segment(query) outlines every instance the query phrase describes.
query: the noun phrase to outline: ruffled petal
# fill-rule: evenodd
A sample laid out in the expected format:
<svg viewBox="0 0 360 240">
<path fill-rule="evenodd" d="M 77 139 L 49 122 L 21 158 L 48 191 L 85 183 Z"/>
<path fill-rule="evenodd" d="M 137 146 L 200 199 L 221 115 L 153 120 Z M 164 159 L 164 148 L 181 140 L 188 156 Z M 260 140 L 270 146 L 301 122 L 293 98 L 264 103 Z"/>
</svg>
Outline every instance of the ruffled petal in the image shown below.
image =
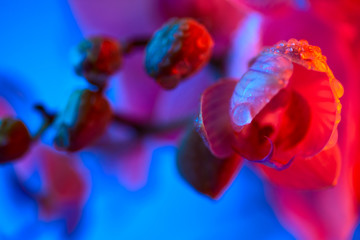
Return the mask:
<svg viewBox="0 0 360 240">
<path fill-rule="evenodd" d="M 321 54 L 321 50 L 317 47 L 309 45 L 306 41 L 291 39 L 287 42 L 281 42 L 272 47 L 263 51 L 237 85 L 232 100 L 231 112 L 232 122 L 237 132 L 234 148 L 240 155 L 250 160 L 257 161 L 269 154 L 270 145 L 266 137 L 274 143 L 274 158 L 278 164 L 287 164 L 294 156 L 309 157 L 318 153 L 327 146 L 327 148 L 336 143 L 336 130 L 340 119 L 341 105 L 339 99 L 343 93 L 342 85 L 337 81 L 326 63 L 326 58 Z M 290 63 L 292 68 L 286 67 Z M 290 72 L 293 74 L 288 78 Z"/>
<path fill-rule="evenodd" d="M 219 158 L 223 158 L 231 156 L 233 153 L 232 146 L 234 134 L 231 124 L 229 111 L 230 99 L 236 86 L 237 82 L 233 80 L 222 80 L 205 90 L 201 98 L 201 106 L 199 120 L 198 124 L 200 132 L 212 153 Z"/>
<path fill-rule="evenodd" d="M 193 130 L 188 132 L 181 146 L 177 155 L 177 165 L 180 173 L 187 182 L 198 191 L 208 196 L 213 199 L 217 199 L 221 197 L 223 193 L 231 183 L 241 168 L 242 162 L 242 158 L 234 154 L 232 156 L 222 159 L 215 157 L 204 144 L 200 136 L 196 131 Z"/>
<path fill-rule="evenodd" d="M 300 189 L 322 189 L 336 185 L 339 176 L 341 164 L 341 157 L 339 148 L 337 145 L 332 148 L 321 152 L 313 157 L 305 158 L 299 157 L 295 157 L 292 164 L 287 169 L 280 171 L 275 170 L 262 165 L 258 165 L 260 170 L 269 181 L 277 185 L 284 187 Z"/>
<path fill-rule="evenodd" d="M 296 151 L 299 156 L 306 157 L 312 156 L 321 151 L 326 146 L 329 141 L 331 136 L 336 129 L 337 124 L 340 120 L 340 116 L 338 113 L 338 107 L 341 108 L 338 104 L 336 97 L 331 87 L 329 78 L 326 73 L 309 70 L 300 65 L 294 63 L 294 73 L 290 80 L 289 88 L 299 93 L 310 106 L 310 110 L 311 120 L 308 131 L 301 142 L 297 147 L 298 150 Z"/>
</svg>

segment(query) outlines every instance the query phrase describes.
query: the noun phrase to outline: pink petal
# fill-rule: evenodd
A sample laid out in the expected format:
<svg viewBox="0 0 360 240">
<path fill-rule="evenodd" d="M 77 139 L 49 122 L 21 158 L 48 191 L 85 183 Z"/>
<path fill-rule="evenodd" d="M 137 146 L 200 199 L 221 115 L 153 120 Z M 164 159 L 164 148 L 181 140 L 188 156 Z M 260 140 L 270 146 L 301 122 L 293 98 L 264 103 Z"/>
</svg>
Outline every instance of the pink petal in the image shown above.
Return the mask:
<svg viewBox="0 0 360 240">
<path fill-rule="evenodd" d="M 141 188 L 146 184 L 149 172 L 150 163 L 152 159 L 152 155 L 154 150 L 157 146 L 149 140 L 144 140 L 142 141 L 138 141 L 131 146 L 129 148 L 126 152 L 118 157 L 118 162 L 117 167 L 118 173 L 117 175 L 120 182 L 126 187 L 130 190 L 137 190 Z"/>
<path fill-rule="evenodd" d="M 177 155 L 177 165 L 180 173 L 190 185 L 200 192 L 214 199 L 220 198 L 224 192 L 229 186 L 241 168 L 242 162 L 242 158 L 236 155 L 221 159 L 214 156 L 212 154 L 204 144 L 200 136 L 196 131 L 193 130 L 188 132 L 181 146 Z"/>
<path fill-rule="evenodd" d="M 75 159 L 66 154 L 57 152 L 47 146 L 41 144 L 34 146 L 28 154 L 14 165 L 15 169 L 20 181 L 26 182 L 31 176 L 37 172 L 40 174 L 41 181 L 41 185 L 39 189 L 27 189 L 31 196 L 37 200 L 40 206 L 40 217 L 45 220 L 50 220 L 62 218 L 66 219 L 67 225 L 70 232 L 74 230 L 80 218 L 83 206 L 89 195 L 89 176 L 87 172 L 77 159 Z"/>
<path fill-rule="evenodd" d="M 301 191 L 283 188 L 278 188 L 269 186 L 268 191 L 268 196 L 276 214 L 283 225 L 294 234 L 296 239 L 351 239 L 357 220 L 358 211 L 354 204 L 351 186 L 348 181 L 347 174 L 348 169 L 344 169 L 341 175 L 341 178 L 338 185 L 333 188 L 317 191 Z"/>
<path fill-rule="evenodd" d="M 229 114 L 230 100 L 237 82 L 233 80 L 222 80 L 205 90 L 201 98 L 201 103 L 199 121 L 200 132 L 204 139 L 206 140 L 211 151 L 216 157 L 221 158 L 230 157 L 233 153 L 232 147 L 233 137 L 234 137 Z"/>
<path fill-rule="evenodd" d="M 52 149 L 43 147 L 40 156 L 42 161 L 41 163 L 44 170 L 44 177 L 46 180 L 45 184 L 46 184 L 48 189 L 54 197 L 65 204 L 78 204 L 83 201 L 86 192 L 87 184 L 84 178 L 81 173 L 81 169 L 78 169 L 78 164 L 74 161 L 79 161 L 78 159 L 70 158 L 69 155 L 64 154 L 56 152 Z"/>
<path fill-rule="evenodd" d="M 101 1 L 93 0 L 71 0 L 69 3 L 82 31 L 83 31 L 86 36 L 102 34 L 123 38 L 121 39 L 137 36 L 150 36 L 153 32 L 161 23 L 158 18 L 159 14 L 158 10 L 154 1 L 150 0 L 137 0 L 131 1 L 105 0 Z"/>
<path fill-rule="evenodd" d="M 118 78 L 114 79 L 116 88 L 115 99 L 115 110 L 128 115 L 136 119 L 149 122 L 153 115 L 154 108 L 156 105 L 159 95 L 163 91 L 154 80 L 146 74 L 143 61 L 144 57 L 143 51 L 128 56 L 124 62 L 123 70 Z"/>
<path fill-rule="evenodd" d="M 156 123 L 166 123 L 175 121 L 193 116 L 197 114 L 199 110 L 199 106 L 201 95 L 205 89 L 215 82 L 214 77 L 208 69 L 204 69 L 193 77 L 188 80 L 183 82 L 175 89 L 171 91 L 161 91 L 157 99 L 155 108 L 154 112 L 153 121 Z"/>
<path fill-rule="evenodd" d="M 170 131 L 155 135 L 160 139 L 174 141 L 176 141 L 187 125 L 188 122 L 193 121 L 198 113 L 201 93 L 215 81 L 214 77 L 208 69 L 204 69 L 193 77 L 179 85 L 177 88 L 171 91 L 161 91 L 157 99 L 154 111 L 153 113 L 152 124 L 167 126 L 165 125 L 177 125 L 178 127 Z"/>
<path fill-rule="evenodd" d="M 261 16 L 257 14 L 248 14 L 247 16 L 238 27 L 235 33 L 231 43 L 231 47 L 229 51 L 229 55 L 227 65 L 227 76 L 240 79 L 244 73 L 248 70 L 249 64 L 253 58 L 257 56 L 261 49 L 261 35 L 260 37 L 261 29 Z"/>
<path fill-rule="evenodd" d="M 313 157 L 305 158 L 299 157 L 295 157 L 291 165 L 287 169 L 280 171 L 275 170 L 262 165 L 257 165 L 266 178 L 273 183 L 285 187 L 300 189 L 321 189 L 336 185 L 339 176 L 341 165 L 341 157 L 339 147 L 337 146 L 330 149 L 325 150 Z"/>
</svg>

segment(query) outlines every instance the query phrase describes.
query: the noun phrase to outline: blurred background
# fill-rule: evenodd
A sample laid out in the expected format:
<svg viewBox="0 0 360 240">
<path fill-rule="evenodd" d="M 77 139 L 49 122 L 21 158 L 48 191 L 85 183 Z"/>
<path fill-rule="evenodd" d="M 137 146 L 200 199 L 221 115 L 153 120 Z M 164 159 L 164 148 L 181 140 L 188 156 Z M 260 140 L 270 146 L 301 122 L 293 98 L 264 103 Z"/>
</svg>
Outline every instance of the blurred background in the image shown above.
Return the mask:
<svg viewBox="0 0 360 240">
<path fill-rule="evenodd" d="M 124 180 L 99 165 L 100 156 L 87 151 L 79 153 L 79 159 L 81 166 L 87 177 L 88 195 L 82 206 L 82 212 L 76 226 L 72 231 L 68 231 L 65 220 L 61 217 L 48 220 L 39 217 L 39 204 L 22 190 L 17 183 L 13 164 L 2 165 L 0 171 L 0 240 L 27 239 L 53 240 L 62 239 L 82 239 L 86 240 L 105 239 L 246 239 L 288 240 L 296 238 L 283 228 L 269 204 L 265 194 L 263 182 L 245 165 L 228 190 L 220 200 L 214 201 L 198 193 L 189 186 L 178 173 L 175 160 L 176 148 L 173 144 L 161 143 L 148 155 L 152 160 L 146 163 L 146 180 L 134 186 L 123 185 Z M 116 13 L 122 18 L 129 17 L 129 27 L 124 27 L 120 21 L 111 25 L 111 19 L 100 5 L 109 4 L 111 1 L 98 2 L 97 6 L 92 0 L 86 3 L 75 0 L 67 2 L 62 0 L 40 1 L 0 0 L 0 95 L 8 101 L 22 120 L 29 126 L 30 131 L 35 132 L 41 122 L 41 118 L 33 109 L 34 104 L 41 103 L 54 112 L 63 109 L 72 91 L 88 86 L 84 80 L 75 75 L 71 61 L 71 50 L 82 40 L 89 35 L 102 33 L 119 37 L 130 37 L 153 32 L 164 20 L 153 12 L 154 22 L 147 30 L 139 30 L 144 17 L 143 10 L 129 12 L 125 9 Z M 121 93 L 123 85 L 118 82 L 124 77 L 121 73 L 113 78 L 107 94 L 113 105 L 125 106 Z M 259 19 L 255 13 L 248 21 L 248 28 L 243 29 L 252 37 L 256 33 L 256 26 L 250 26 Z M 25 181 L 25 186 L 42 186 L 40 178 L 34 176 Z M 46 144 L 51 146 L 51 133 L 41 140 Z M 81 6 L 93 6 L 93 10 L 81 12 Z M 239 75 L 230 66 L 229 75 Z M 133 1 L 137 4 L 147 5 L 146 1 Z M 98 14 L 92 19 L 89 15 L 91 11 Z M 354 239 L 360 239 L 360 233 L 355 232 Z M 124 107 L 124 112 L 131 112 L 128 107 Z M 299 6 L 303 6 L 305 2 L 299 1 Z M 251 40 L 242 38 L 243 43 Z M 110 24 L 108 28 L 104 29 L 106 24 Z M 238 31 L 241 40 L 242 33 Z M 256 40 L 250 44 L 256 45 Z M 140 19 L 138 24 L 133 22 Z M 123 108 L 114 107 L 118 110 Z"/>
</svg>

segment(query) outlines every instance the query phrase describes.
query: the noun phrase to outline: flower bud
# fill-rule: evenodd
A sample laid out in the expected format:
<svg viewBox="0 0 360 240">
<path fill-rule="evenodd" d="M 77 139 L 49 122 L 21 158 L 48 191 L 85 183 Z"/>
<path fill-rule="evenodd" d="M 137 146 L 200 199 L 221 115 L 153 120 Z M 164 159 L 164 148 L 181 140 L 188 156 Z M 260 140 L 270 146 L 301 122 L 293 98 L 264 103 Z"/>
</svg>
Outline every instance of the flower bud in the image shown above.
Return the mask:
<svg viewBox="0 0 360 240">
<path fill-rule="evenodd" d="M 213 41 L 210 35 L 204 26 L 190 18 L 184 18 L 180 19 L 172 19 L 156 32 L 147 46 L 145 62 L 147 73 L 152 77 L 165 89 L 173 89 L 183 80 L 193 74 L 208 62 L 211 55 L 213 45 Z"/>
<path fill-rule="evenodd" d="M 23 122 L 19 120 L 11 118 L 5 118 L 0 121 L 0 163 L 5 163 L 18 158 L 24 155 L 28 151 L 31 141 L 31 137 L 29 132 L 27 128 Z"/>
<path fill-rule="evenodd" d="M 77 74 L 86 78 L 88 82 L 97 86 L 102 87 L 106 84 L 106 82 L 110 75 L 114 74 L 121 67 L 122 61 L 122 51 L 119 43 L 115 39 L 100 37 L 94 37 L 84 41 L 79 44 L 76 50 L 75 65 L 75 70 Z"/>
<path fill-rule="evenodd" d="M 79 90 L 74 92 L 71 96 L 64 112 L 60 114 L 57 120 L 58 127 L 54 143 L 57 148 L 71 152 L 79 150 L 87 146 L 101 136 L 106 129 L 112 117 L 112 113 L 110 105 L 106 98 L 100 93 L 91 91 L 86 89 L 87 90 Z"/>
</svg>

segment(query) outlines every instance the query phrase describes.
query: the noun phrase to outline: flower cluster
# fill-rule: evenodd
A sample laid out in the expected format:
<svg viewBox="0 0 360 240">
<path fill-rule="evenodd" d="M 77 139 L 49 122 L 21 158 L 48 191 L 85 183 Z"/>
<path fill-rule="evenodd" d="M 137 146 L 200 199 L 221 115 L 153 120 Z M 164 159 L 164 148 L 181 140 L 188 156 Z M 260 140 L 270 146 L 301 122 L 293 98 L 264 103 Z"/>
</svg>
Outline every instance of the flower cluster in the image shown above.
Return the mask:
<svg viewBox="0 0 360 240">
<path fill-rule="evenodd" d="M 281 42 L 270 48 L 265 49 L 250 63 L 249 70 L 243 75 L 239 81 L 232 79 L 224 79 L 205 90 L 202 96 L 200 113 L 197 124 L 199 132 L 212 154 L 210 158 L 205 154 L 198 156 L 186 157 L 182 156 L 178 158 L 180 169 L 183 174 L 193 185 L 197 186 L 196 181 L 207 181 L 211 178 L 216 179 L 221 175 L 235 176 L 242 161 L 236 160 L 237 164 L 233 164 L 233 159 L 244 158 L 254 163 L 263 163 L 259 167 L 269 179 L 280 185 L 304 189 L 315 189 L 324 188 L 335 185 L 339 176 L 340 168 L 340 159 L 337 145 L 337 126 L 340 120 L 341 105 L 339 99 L 343 94 L 342 86 L 332 73 L 326 63 L 326 59 L 319 48 L 310 45 L 304 40 L 299 41 L 291 39 L 287 42 Z M 200 191 L 217 199 L 230 182 L 230 176 L 226 181 L 221 177 L 221 182 Z M 197 158 L 202 158 L 203 169 L 204 173 L 195 175 L 194 171 L 198 171 L 198 167 L 191 165 L 189 161 L 201 161 Z M 206 165 L 219 164 L 224 165 L 230 165 L 231 168 L 218 168 L 219 172 L 208 171 Z M 189 141 L 187 148 L 195 152 L 198 147 Z M 213 186 L 217 189 L 214 193 Z"/>
<path fill-rule="evenodd" d="M 112 10 L 106 18 L 97 4 L 84 1 L 69 1 L 86 39 L 77 46 L 73 55 L 75 73 L 87 81 L 88 87 L 73 91 L 62 111 L 50 111 L 41 103 L 33 108 L 42 115 L 43 123 L 33 134 L 23 121 L 16 117 L 7 100 L 0 99 L 0 163 L 13 166 L 16 186 L 39 205 L 40 217 L 46 220 L 65 219 L 68 232 L 72 232 L 79 222 L 91 188 L 91 182 L 86 169 L 82 164 L 79 152 L 91 152 L 107 173 L 114 173 L 126 189 L 135 190 L 145 185 L 152 153 L 159 146 L 170 144 L 178 146 L 176 158 L 177 168 L 181 175 L 196 191 L 215 199 L 220 198 L 244 165 L 248 165 L 264 179 L 271 204 L 283 224 L 300 226 L 293 233 L 301 239 L 345 239 L 349 237 L 357 216 L 357 207 L 360 202 L 358 149 L 356 145 L 357 121 L 360 115 L 357 98 L 359 73 L 357 64 L 360 60 L 359 5 L 356 1 L 336 1 L 314 0 L 304 1 L 282 0 L 277 1 L 219 0 L 183 0 L 179 1 L 159 0 L 143 1 L 144 7 L 137 3 L 108 0 L 101 8 L 120 9 L 124 15 Z M 50 147 L 42 143 L 44 134 L 54 129 Z M 185 128 L 187 130 L 180 144 L 176 143 Z M 40 175 L 40 186 L 30 180 Z M 117 93 L 108 98 L 107 90 Z M 344 220 L 340 220 L 334 215 L 340 215 Z M 339 207 L 333 210 L 335 202 Z"/>
</svg>

